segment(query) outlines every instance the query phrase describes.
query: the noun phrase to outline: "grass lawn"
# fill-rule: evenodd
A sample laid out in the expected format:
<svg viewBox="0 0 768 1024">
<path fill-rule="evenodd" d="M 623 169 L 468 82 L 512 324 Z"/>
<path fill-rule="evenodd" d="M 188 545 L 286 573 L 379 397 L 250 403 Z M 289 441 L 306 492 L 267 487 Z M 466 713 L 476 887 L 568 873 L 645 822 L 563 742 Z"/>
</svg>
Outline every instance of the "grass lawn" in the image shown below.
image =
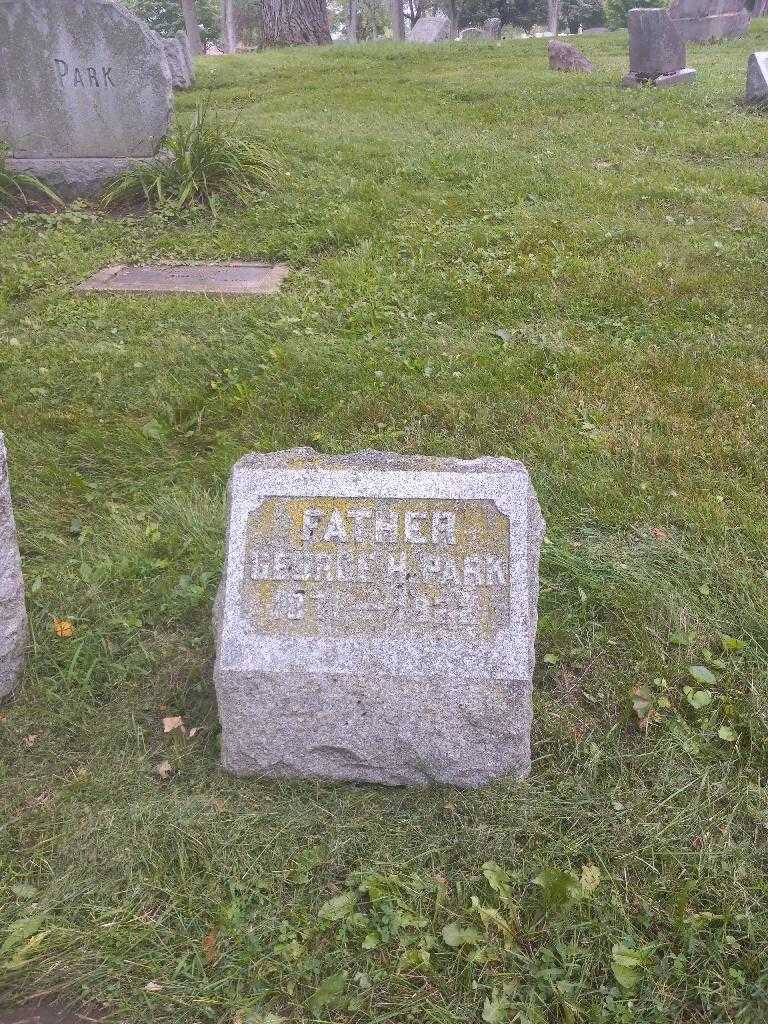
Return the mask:
<svg viewBox="0 0 768 1024">
<path fill-rule="evenodd" d="M 764 781 L 768 757 L 766 253 L 768 249 L 768 120 L 741 107 L 747 54 L 768 47 L 768 25 L 740 41 L 689 50 L 700 79 L 692 89 L 621 91 L 627 36 L 585 37 L 582 47 L 602 70 L 580 78 L 547 71 L 544 41 L 425 48 L 381 45 L 271 53 L 201 62 L 198 91 L 177 100 L 185 115 L 209 87 L 212 106 L 280 151 L 282 184 L 261 204 L 220 214 L 119 219 L 81 211 L 21 217 L 0 229 L 0 426 L 6 431 L 34 640 L 20 695 L 0 705 L 0 1007 L 40 994 L 76 1005 L 96 1004 L 127 1024 L 274 1024 L 278 1022 L 486 1024 L 759 1022 L 768 1018 L 768 806 Z M 467 457 L 514 455 L 529 466 L 549 527 L 543 554 L 532 776 L 472 793 L 232 779 L 219 771 L 210 614 L 223 554 L 223 493 L 231 464 L 245 452 L 309 444 L 331 453 L 376 448 Z M 107 263 L 170 259 L 280 259 L 295 268 L 281 295 L 260 300 L 76 296 L 72 285 Z M 162 718 L 179 714 L 200 732 L 163 734 Z M 54 619 L 73 623 L 72 637 L 56 636 Z"/>
</svg>

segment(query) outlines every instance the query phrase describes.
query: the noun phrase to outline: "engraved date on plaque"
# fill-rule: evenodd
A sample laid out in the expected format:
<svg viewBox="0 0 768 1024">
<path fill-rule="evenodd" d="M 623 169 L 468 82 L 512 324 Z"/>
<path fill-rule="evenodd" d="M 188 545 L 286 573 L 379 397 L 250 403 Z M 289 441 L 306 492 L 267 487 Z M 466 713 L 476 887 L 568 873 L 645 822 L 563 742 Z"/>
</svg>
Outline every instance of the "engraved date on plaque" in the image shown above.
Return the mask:
<svg viewBox="0 0 768 1024">
<path fill-rule="evenodd" d="M 490 636 L 495 630 L 507 628 L 509 620 L 509 521 L 490 500 L 307 498 L 271 497 L 250 514 L 247 526 L 242 601 L 244 615 L 259 632 L 292 635 L 336 635 L 452 629 Z"/>
</svg>

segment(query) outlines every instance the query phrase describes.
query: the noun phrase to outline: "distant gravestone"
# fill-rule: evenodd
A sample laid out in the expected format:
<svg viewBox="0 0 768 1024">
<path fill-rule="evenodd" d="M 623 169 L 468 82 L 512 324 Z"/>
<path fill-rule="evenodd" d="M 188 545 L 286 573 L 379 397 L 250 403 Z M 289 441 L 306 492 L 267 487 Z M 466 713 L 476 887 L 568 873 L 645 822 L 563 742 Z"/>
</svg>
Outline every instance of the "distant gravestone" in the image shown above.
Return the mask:
<svg viewBox="0 0 768 1024">
<path fill-rule="evenodd" d="M 492 39 L 497 40 L 501 39 L 502 23 L 501 18 L 492 17 L 485 20 L 483 24 L 483 29 Z"/>
<path fill-rule="evenodd" d="M 507 459 L 461 460 L 366 452 L 345 456 L 320 455 L 309 448 L 243 458 L 234 468 L 229 486 L 226 564 L 215 610 L 216 647 L 215 683 L 222 730 L 222 767 L 238 775 L 321 777 L 397 785 L 449 784 L 474 788 L 501 776 L 524 777 L 530 766 L 531 685 L 537 615 L 538 563 L 544 524 L 525 466 Z"/>
<path fill-rule="evenodd" d="M 165 52 L 171 74 L 173 88 L 177 90 L 185 90 L 190 89 L 193 83 L 190 75 L 184 50 L 177 37 L 168 38 L 160 36 L 159 38 Z"/>
<path fill-rule="evenodd" d="M 7 457 L 4 436 L 0 432 L 0 697 L 7 695 L 14 689 L 23 668 L 28 634 L 23 578 L 11 499 Z"/>
<path fill-rule="evenodd" d="M 689 42 L 704 42 L 741 36 L 748 30 L 751 22 L 750 13 L 740 0 L 673 0 L 669 8 L 669 14 L 683 40 Z"/>
<path fill-rule="evenodd" d="M 65 195 L 85 195 L 99 191 L 110 177 L 157 154 L 169 128 L 172 109 L 171 77 L 163 47 L 151 29 L 113 0 L 0 0 L 0 139 L 10 147 L 10 168 L 34 173 Z"/>
<path fill-rule="evenodd" d="M 407 37 L 409 42 L 420 43 L 433 43 L 447 41 L 452 38 L 452 29 L 450 19 L 443 15 L 433 15 L 420 17 L 412 28 Z"/>
<path fill-rule="evenodd" d="M 575 47 L 557 40 L 551 40 L 548 46 L 548 57 L 550 69 L 568 72 L 580 72 L 587 73 L 595 70 L 595 65 Z"/>
<path fill-rule="evenodd" d="M 768 51 L 753 52 L 748 59 L 746 91 L 745 99 L 747 104 L 768 104 Z"/>
<path fill-rule="evenodd" d="M 468 27 L 462 30 L 461 30 L 458 37 L 459 41 L 472 42 L 489 42 L 491 37 L 482 29 L 475 27 Z"/>
<path fill-rule="evenodd" d="M 665 8 L 634 8 L 629 11 L 627 20 L 629 37 L 630 74 L 625 77 L 622 84 L 629 88 L 649 83 L 661 87 L 687 83 L 695 77 L 695 70 L 686 67 L 686 46 Z"/>
<path fill-rule="evenodd" d="M 187 67 L 187 70 L 190 81 L 194 84 L 195 78 L 195 73 L 192 52 L 188 37 L 184 31 L 179 30 L 175 36 L 181 47 Z"/>
<path fill-rule="evenodd" d="M 278 292 L 290 269 L 284 264 L 229 262 L 214 264 L 189 263 L 134 266 L 119 264 L 105 268 L 77 286 L 77 292 L 105 292 L 135 295 L 148 294 L 162 295 L 166 294 L 245 295 L 269 295 Z"/>
</svg>

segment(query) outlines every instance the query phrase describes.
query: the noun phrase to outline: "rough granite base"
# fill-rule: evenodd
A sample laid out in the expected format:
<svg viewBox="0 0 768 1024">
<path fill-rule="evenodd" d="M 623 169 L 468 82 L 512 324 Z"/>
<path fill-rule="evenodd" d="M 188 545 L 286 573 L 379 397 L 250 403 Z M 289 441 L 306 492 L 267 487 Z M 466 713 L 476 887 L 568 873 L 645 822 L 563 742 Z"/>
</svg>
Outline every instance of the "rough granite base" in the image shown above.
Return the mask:
<svg viewBox="0 0 768 1024">
<path fill-rule="evenodd" d="M 696 69 L 690 68 L 684 68 L 671 74 L 658 76 L 654 78 L 642 78 L 630 73 L 622 79 L 622 87 L 631 89 L 638 88 L 648 85 L 658 88 L 668 88 L 681 85 L 692 84 L 696 78 Z"/>
<path fill-rule="evenodd" d="M 234 467 L 229 487 L 227 557 L 214 615 L 217 652 L 215 681 L 222 732 L 222 766 L 237 776 L 322 778 L 393 785 L 479 787 L 499 778 L 523 778 L 530 770 L 531 695 L 537 610 L 539 550 L 545 524 L 523 464 L 505 459 L 458 460 L 368 452 L 336 457 L 300 449 L 246 457 Z"/>
<path fill-rule="evenodd" d="M 144 165 L 150 165 L 171 160 L 170 154 L 163 153 L 156 156 L 140 158 L 68 158 L 64 159 L 10 158 L 5 162 L 10 170 L 31 174 L 46 184 L 63 199 L 90 198 L 99 196 L 113 179 L 125 172 Z"/>
<path fill-rule="evenodd" d="M 673 73 L 660 76 L 653 81 L 654 88 L 667 88 L 682 85 L 693 84 L 696 78 L 696 69 L 692 68 L 683 68 Z"/>
</svg>

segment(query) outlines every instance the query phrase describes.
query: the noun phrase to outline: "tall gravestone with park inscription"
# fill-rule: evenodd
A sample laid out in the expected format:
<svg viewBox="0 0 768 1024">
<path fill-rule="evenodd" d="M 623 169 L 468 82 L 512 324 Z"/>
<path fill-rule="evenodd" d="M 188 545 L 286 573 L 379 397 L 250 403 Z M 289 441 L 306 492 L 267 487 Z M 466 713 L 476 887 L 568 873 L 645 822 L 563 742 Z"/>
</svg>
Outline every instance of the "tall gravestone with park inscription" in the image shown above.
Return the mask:
<svg viewBox="0 0 768 1024">
<path fill-rule="evenodd" d="M 398 785 L 441 783 L 473 788 L 500 777 L 522 778 L 530 768 L 531 691 L 537 612 L 539 551 L 544 525 L 528 474 L 521 463 L 505 459 L 456 460 L 370 452 L 328 457 L 307 448 L 246 457 L 234 467 L 229 488 L 226 564 L 214 614 L 217 645 L 215 679 L 222 732 L 223 767 L 238 775 L 321 777 Z"/>
<path fill-rule="evenodd" d="M 66 197 L 98 193 L 109 179 L 140 161 L 155 158 L 169 129 L 172 107 L 171 74 L 162 43 L 145 24 L 113 0 L 0 0 L 0 141 L 9 151 L 9 167 L 34 174 Z"/>
</svg>

